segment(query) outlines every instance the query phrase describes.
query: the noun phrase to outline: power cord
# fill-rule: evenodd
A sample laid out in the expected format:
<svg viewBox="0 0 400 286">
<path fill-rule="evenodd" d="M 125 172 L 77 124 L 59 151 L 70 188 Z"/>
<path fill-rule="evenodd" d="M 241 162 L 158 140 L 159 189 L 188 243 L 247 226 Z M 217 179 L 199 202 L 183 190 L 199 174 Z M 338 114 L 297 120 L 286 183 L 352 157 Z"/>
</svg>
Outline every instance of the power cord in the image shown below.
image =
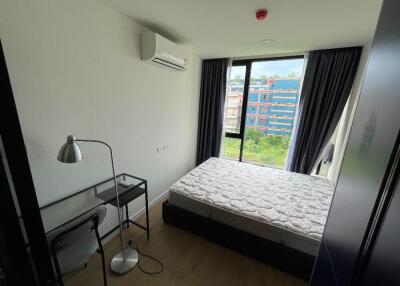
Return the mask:
<svg viewBox="0 0 400 286">
<path fill-rule="evenodd" d="M 148 275 L 154 275 L 162 273 L 164 270 L 164 266 L 162 262 L 156 258 L 150 255 L 144 253 L 139 250 L 139 245 L 137 241 L 135 242 L 136 246 L 136 250 L 140 256 L 145 257 L 151 260 L 156 262 L 160 267 L 160 270 L 156 271 L 148 271 L 143 268 L 140 263 L 141 259 L 138 260 L 138 267 L 140 271 Z M 128 243 L 131 247 L 133 243 L 133 241 L 131 240 L 129 240 Z"/>
</svg>

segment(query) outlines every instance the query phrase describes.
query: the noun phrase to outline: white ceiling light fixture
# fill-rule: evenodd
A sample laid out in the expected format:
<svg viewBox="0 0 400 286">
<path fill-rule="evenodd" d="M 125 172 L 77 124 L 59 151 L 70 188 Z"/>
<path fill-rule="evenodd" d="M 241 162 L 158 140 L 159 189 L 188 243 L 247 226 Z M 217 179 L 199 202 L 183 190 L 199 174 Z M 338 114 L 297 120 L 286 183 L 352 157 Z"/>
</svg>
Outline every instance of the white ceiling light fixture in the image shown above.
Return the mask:
<svg viewBox="0 0 400 286">
<path fill-rule="evenodd" d="M 260 42 L 265 45 L 271 44 L 275 41 L 272 39 L 265 39 Z"/>
</svg>

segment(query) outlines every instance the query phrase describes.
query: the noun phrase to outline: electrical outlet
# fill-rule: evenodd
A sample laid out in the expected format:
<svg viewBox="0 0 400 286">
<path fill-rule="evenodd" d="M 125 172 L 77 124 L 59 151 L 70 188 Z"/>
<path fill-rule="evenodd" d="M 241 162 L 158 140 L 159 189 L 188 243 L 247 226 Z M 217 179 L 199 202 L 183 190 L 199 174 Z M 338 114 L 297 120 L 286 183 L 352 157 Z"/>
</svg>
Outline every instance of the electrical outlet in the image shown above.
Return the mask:
<svg viewBox="0 0 400 286">
<path fill-rule="evenodd" d="M 162 145 L 157 145 L 156 148 L 157 153 L 164 152 L 168 150 L 169 146 L 170 145 L 164 144 Z"/>
</svg>

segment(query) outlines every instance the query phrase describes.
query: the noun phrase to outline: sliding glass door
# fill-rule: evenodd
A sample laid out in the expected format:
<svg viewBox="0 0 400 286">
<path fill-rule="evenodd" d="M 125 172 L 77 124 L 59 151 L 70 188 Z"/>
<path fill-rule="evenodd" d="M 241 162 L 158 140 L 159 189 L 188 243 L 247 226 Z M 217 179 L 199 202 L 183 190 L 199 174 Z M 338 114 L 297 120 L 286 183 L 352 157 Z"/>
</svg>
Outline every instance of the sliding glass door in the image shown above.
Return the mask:
<svg viewBox="0 0 400 286">
<path fill-rule="evenodd" d="M 224 156 L 232 159 L 281 168 L 285 167 L 288 151 L 290 146 L 301 87 L 304 58 L 300 57 L 280 58 L 258 60 L 246 60 L 234 61 L 228 81 L 227 104 L 226 108 L 225 125 Z"/>
</svg>

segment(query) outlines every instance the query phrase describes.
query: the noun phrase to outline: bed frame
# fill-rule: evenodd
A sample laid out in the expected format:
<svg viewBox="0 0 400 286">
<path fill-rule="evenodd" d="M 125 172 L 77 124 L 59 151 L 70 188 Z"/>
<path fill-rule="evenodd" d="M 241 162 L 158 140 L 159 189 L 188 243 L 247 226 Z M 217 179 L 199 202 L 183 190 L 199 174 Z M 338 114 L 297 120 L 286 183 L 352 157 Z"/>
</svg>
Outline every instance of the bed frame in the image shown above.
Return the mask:
<svg viewBox="0 0 400 286">
<path fill-rule="evenodd" d="M 162 210 L 164 221 L 168 223 L 179 227 L 212 241 L 273 266 L 282 270 L 290 273 L 306 281 L 310 279 L 314 265 L 315 257 L 285 246 L 281 244 L 264 239 L 260 237 L 213 220 L 209 218 L 198 215 L 170 204 L 168 200 L 163 203 Z"/>
</svg>

